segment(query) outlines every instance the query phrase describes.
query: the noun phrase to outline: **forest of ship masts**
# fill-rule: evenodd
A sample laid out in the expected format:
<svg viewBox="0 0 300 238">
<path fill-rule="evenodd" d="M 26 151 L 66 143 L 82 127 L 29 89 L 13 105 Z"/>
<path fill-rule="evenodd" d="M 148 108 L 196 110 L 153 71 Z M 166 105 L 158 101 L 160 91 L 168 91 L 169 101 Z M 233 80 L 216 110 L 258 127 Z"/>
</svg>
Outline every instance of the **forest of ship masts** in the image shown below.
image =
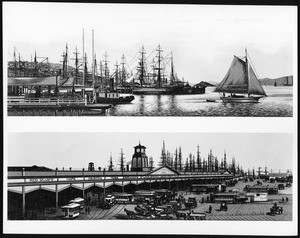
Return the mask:
<svg viewBox="0 0 300 238">
<path fill-rule="evenodd" d="M 182 150 L 181 146 L 175 149 L 175 153 L 172 153 L 165 148 L 165 143 L 163 143 L 163 147 L 161 153 L 160 160 L 158 163 L 159 167 L 163 166 L 167 166 L 177 171 L 184 173 L 221 173 L 228 172 L 234 175 L 251 176 L 256 177 L 264 174 L 268 174 L 267 167 L 262 170 L 261 171 L 262 167 L 258 167 L 258 171 L 255 171 L 254 166 L 252 169 L 244 170 L 239 164 L 236 160 L 234 156 L 230 159 L 232 160 L 227 159 L 226 151 L 224 151 L 223 158 L 219 159 L 213 154 L 212 150 L 208 153 L 207 158 L 200 155 L 200 148 L 201 147 L 197 146 L 196 156 L 191 153 L 185 158 L 183 157 Z M 108 166 L 103 167 L 98 167 L 99 171 L 103 170 L 110 171 L 126 171 L 126 164 L 129 165 L 131 161 L 125 161 L 123 150 L 121 148 L 120 157 L 115 166 L 113 159 L 111 154 L 108 162 Z M 154 161 L 152 156 L 149 157 L 149 166 L 152 171 L 154 168 Z M 95 170 L 93 161 L 91 162 L 88 167 L 88 170 L 91 171 Z M 92 163 L 93 165 L 91 168 L 90 164 Z M 71 166 L 69 169 L 72 170 Z"/>
<path fill-rule="evenodd" d="M 127 63 L 126 56 L 122 55 L 120 63 L 116 62 L 112 71 L 109 68 L 109 57 L 106 51 L 104 55 L 104 59 L 97 63 L 96 55 L 94 55 L 90 69 L 88 63 L 86 53 L 84 58 L 79 58 L 79 53 L 76 46 L 73 59 L 69 55 L 68 44 L 62 55 L 62 59 L 61 64 L 49 63 L 48 57 L 37 57 L 36 51 L 30 61 L 25 61 L 19 52 L 15 47 L 14 50 L 13 55 L 9 54 L 12 60 L 8 61 L 8 77 L 43 77 L 61 75 L 64 77 L 73 76 L 75 85 L 89 87 L 110 87 L 113 82 L 114 87 L 123 86 L 129 83 L 134 84 L 155 84 L 158 72 L 158 69 L 162 79 L 162 83 L 167 83 L 172 81 L 180 82 L 173 68 L 173 59 L 172 52 L 164 56 L 160 53 L 162 52 L 160 45 L 147 56 L 144 47 L 141 48 L 131 60 Z M 183 77 L 181 82 L 184 82 Z M 150 57 L 153 57 L 151 61 Z"/>
</svg>

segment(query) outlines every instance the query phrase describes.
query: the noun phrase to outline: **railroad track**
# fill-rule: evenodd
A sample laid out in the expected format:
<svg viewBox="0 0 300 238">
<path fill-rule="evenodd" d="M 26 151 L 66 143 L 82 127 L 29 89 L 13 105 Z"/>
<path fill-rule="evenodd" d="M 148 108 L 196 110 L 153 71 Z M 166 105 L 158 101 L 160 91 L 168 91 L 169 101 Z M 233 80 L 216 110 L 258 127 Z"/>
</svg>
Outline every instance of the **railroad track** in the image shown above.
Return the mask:
<svg viewBox="0 0 300 238">
<path fill-rule="evenodd" d="M 118 206 L 115 206 L 112 208 L 106 211 L 103 216 L 100 217 L 101 214 L 102 216 L 103 212 L 98 215 L 95 217 L 93 217 L 93 220 L 100 219 L 101 219 L 110 214 L 114 212 L 120 205 L 116 205 Z"/>
<path fill-rule="evenodd" d="M 99 210 L 100 212 L 97 216 L 97 217 L 103 213 L 104 211 L 104 209 L 100 210 L 102 209 L 97 209 L 97 207 L 94 213 L 89 219 L 93 220 L 98 212 Z"/>
<path fill-rule="evenodd" d="M 101 217 L 106 219 L 108 219 L 106 220 L 111 219 L 122 211 L 123 211 L 123 209 L 127 206 L 125 205 L 119 205 L 119 207 L 115 210 L 114 211 L 114 212 L 109 214 L 104 217 Z"/>
</svg>

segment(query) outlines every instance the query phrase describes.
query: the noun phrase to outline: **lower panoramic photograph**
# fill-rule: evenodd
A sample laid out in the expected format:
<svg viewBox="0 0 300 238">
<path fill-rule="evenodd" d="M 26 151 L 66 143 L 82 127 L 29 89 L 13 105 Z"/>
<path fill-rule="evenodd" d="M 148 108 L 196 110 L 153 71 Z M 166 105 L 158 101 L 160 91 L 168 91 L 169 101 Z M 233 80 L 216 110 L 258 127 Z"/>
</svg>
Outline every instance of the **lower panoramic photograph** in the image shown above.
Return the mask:
<svg viewBox="0 0 300 238">
<path fill-rule="evenodd" d="M 7 133 L 7 220 L 183 220 L 193 220 L 198 223 L 205 220 L 244 221 L 293 221 L 293 141 L 292 134 L 286 133 L 95 133 L 67 133 L 24 132 L 20 133 Z"/>
</svg>

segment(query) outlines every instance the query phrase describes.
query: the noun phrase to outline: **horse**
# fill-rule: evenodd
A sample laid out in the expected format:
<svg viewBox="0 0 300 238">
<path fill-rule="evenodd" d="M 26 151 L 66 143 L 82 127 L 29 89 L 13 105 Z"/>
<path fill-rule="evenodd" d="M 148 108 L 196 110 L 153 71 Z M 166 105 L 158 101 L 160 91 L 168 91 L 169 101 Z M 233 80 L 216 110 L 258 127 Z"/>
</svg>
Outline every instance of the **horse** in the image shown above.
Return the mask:
<svg viewBox="0 0 300 238">
<path fill-rule="evenodd" d="M 128 217 L 128 218 L 132 219 L 131 218 L 135 217 L 135 215 L 136 215 L 134 211 L 131 211 L 125 208 L 124 210 L 126 213 Z"/>
</svg>

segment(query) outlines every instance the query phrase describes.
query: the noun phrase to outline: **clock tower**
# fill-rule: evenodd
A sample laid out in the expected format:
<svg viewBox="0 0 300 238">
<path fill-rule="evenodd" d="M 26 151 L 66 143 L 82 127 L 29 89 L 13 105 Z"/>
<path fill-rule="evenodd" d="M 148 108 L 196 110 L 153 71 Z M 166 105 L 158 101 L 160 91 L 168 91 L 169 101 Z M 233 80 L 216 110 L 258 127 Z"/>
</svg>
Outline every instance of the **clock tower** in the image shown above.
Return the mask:
<svg viewBox="0 0 300 238">
<path fill-rule="evenodd" d="M 145 152 L 146 147 L 142 145 L 139 142 L 139 145 L 135 146 L 134 149 L 134 153 L 132 157 L 131 170 L 132 171 L 150 171 L 150 168 L 148 162 L 148 158 Z"/>
</svg>

